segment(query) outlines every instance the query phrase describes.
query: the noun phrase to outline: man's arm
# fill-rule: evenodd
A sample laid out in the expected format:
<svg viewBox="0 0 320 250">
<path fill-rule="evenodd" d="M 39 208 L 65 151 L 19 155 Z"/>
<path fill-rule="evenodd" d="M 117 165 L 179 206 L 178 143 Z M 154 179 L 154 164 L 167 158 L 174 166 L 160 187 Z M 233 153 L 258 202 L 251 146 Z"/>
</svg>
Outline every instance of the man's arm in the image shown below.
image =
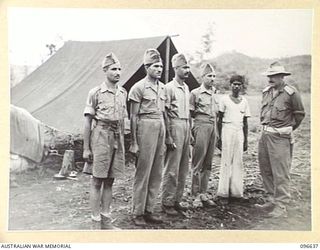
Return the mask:
<svg viewBox="0 0 320 250">
<path fill-rule="evenodd" d="M 84 133 L 83 144 L 83 156 L 84 160 L 88 162 L 92 162 L 92 153 L 90 145 L 91 128 L 92 120 L 92 116 L 87 114 L 88 115 L 85 115 Z"/>
<path fill-rule="evenodd" d="M 167 109 L 166 107 L 164 114 L 164 118 L 166 130 L 166 135 L 165 144 L 166 144 L 168 149 L 170 150 L 174 150 L 176 147 L 173 140 L 171 132 L 171 119 L 168 115 Z"/>
<path fill-rule="evenodd" d="M 305 114 L 303 113 L 295 113 L 294 116 L 295 121 L 295 125 L 293 126 L 293 130 L 297 129 L 300 125 L 305 116 Z"/>
<path fill-rule="evenodd" d="M 305 116 L 304 106 L 303 105 L 300 94 L 297 92 L 296 92 L 291 96 L 291 100 L 292 106 L 294 119 L 295 121 L 295 125 L 293 126 L 293 130 L 297 129 L 300 125 Z"/>
<path fill-rule="evenodd" d="M 130 104 L 130 119 L 131 137 L 131 143 L 129 151 L 130 152 L 136 155 L 139 151 L 139 149 L 137 141 L 137 124 L 138 114 L 140 106 L 140 103 L 133 101 L 131 101 Z"/>
<path fill-rule="evenodd" d="M 220 149 L 221 151 L 222 145 L 221 135 L 222 133 L 222 122 L 224 114 L 224 112 L 219 111 L 218 114 L 217 122 L 218 134 L 218 140 L 217 145 L 218 149 Z"/>
<path fill-rule="evenodd" d="M 243 120 L 243 125 L 244 141 L 243 150 L 246 151 L 247 151 L 248 145 L 248 122 L 247 117 L 244 117 Z"/>
</svg>

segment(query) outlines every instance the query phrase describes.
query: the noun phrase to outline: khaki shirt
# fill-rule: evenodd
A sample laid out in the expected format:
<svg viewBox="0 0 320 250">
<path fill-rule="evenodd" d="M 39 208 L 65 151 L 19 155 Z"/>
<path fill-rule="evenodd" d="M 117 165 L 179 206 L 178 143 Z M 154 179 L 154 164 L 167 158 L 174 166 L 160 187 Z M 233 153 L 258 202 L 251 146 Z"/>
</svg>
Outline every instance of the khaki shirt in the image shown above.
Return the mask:
<svg viewBox="0 0 320 250">
<path fill-rule="evenodd" d="M 165 85 L 166 100 L 165 105 L 167 109 L 168 115 L 171 118 L 189 119 L 190 115 L 189 104 L 190 92 L 188 87 L 184 82 L 181 86 L 176 80 L 172 80 L 172 81 Z"/>
<path fill-rule="evenodd" d="M 279 90 L 278 94 L 273 97 L 274 88 L 269 86 L 263 90 L 262 104 L 260 116 L 261 124 L 266 125 L 277 128 L 291 126 L 295 126 L 295 120 L 293 115 L 298 113 L 305 114 L 303 105 L 300 96 L 298 92 L 294 87 L 284 84 Z"/>
<path fill-rule="evenodd" d="M 126 117 L 128 117 L 126 105 L 127 93 L 125 89 L 119 86 L 115 89 L 117 90 L 109 89 L 104 81 L 101 85 L 94 88 L 90 90 L 86 102 L 86 106 L 84 110 L 84 115 L 88 114 L 93 116 L 97 120 L 105 121 L 109 120 L 113 121 L 122 120 Z"/>
<path fill-rule="evenodd" d="M 164 84 L 158 80 L 157 84 L 149 82 L 146 77 L 133 85 L 129 93 L 129 100 L 135 102 L 140 103 L 139 114 L 162 114 L 165 109 L 165 91 Z"/>
<path fill-rule="evenodd" d="M 212 87 L 212 90 L 207 90 L 202 84 L 201 86 L 191 91 L 190 102 L 190 110 L 194 111 L 197 114 L 203 114 L 208 115 L 211 117 L 216 117 L 216 113 L 218 112 L 218 100 L 215 94 L 215 89 L 216 88 Z"/>
</svg>

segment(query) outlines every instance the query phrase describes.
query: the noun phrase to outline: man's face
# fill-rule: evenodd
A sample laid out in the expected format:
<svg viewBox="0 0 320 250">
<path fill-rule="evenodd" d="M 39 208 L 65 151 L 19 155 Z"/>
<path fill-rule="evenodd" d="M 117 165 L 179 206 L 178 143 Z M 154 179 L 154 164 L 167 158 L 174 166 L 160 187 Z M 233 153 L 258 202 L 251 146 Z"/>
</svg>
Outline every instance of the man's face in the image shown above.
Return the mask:
<svg viewBox="0 0 320 250">
<path fill-rule="evenodd" d="M 116 63 L 111 65 L 105 69 L 106 78 L 112 83 L 116 83 L 120 80 L 121 72 L 121 67 L 120 63 Z"/>
<path fill-rule="evenodd" d="M 205 75 L 202 77 L 203 83 L 206 86 L 204 87 L 211 88 L 213 86 L 215 78 L 216 78 L 216 76 L 214 72 L 210 72 L 212 73 L 209 73 Z"/>
<path fill-rule="evenodd" d="M 151 75 L 151 77 L 156 79 L 160 79 L 162 74 L 163 69 L 163 65 L 162 62 L 159 62 L 155 63 L 151 65 L 147 68 L 147 72 L 150 77 Z"/>
<path fill-rule="evenodd" d="M 268 75 L 269 80 L 269 84 L 272 86 L 276 87 L 280 86 L 283 82 L 284 75 L 280 74 L 275 75 L 269 76 Z"/>
<path fill-rule="evenodd" d="M 186 65 L 179 66 L 175 68 L 175 71 L 176 75 L 182 79 L 187 79 L 189 77 L 190 73 L 190 66 L 186 64 Z"/>
<path fill-rule="evenodd" d="M 233 93 L 235 94 L 239 94 L 240 91 L 242 87 L 242 83 L 238 81 L 233 81 L 235 82 L 231 83 L 231 88 Z"/>
</svg>

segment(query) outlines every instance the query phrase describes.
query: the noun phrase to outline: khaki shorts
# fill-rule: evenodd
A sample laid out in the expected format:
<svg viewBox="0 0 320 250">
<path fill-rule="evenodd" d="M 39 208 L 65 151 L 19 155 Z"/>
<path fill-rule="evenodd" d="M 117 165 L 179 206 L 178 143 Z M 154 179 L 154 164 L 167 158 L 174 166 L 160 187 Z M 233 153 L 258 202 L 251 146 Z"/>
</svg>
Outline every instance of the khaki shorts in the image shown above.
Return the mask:
<svg viewBox="0 0 320 250">
<path fill-rule="evenodd" d="M 93 128 L 91 135 L 91 147 L 93 155 L 93 176 L 97 178 L 114 178 L 122 176 L 124 170 L 125 164 L 124 134 L 121 131 L 117 139 L 116 137 L 115 139 L 114 132 L 110 129 L 98 125 Z M 114 147 L 115 142 L 118 146 L 115 151 Z"/>
</svg>

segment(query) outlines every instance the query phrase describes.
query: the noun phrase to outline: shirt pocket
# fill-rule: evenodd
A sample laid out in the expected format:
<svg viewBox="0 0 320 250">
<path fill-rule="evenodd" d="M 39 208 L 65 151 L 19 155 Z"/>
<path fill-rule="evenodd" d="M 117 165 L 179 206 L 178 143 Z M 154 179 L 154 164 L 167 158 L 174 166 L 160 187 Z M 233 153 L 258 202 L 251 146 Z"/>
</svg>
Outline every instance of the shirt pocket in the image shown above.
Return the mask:
<svg viewBox="0 0 320 250">
<path fill-rule="evenodd" d="M 266 106 L 268 106 L 268 102 L 267 101 L 263 101 L 261 106 L 261 110 L 260 114 L 261 118 L 263 118 L 267 112 L 268 111 L 268 107 Z"/>
<path fill-rule="evenodd" d="M 274 108 L 272 110 L 271 114 L 271 118 L 277 120 L 282 121 L 286 120 L 287 116 L 288 117 L 290 110 L 289 111 L 288 107 L 282 106 L 274 106 Z"/>
<path fill-rule="evenodd" d="M 142 101 L 142 105 L 145 112 L 150 111 L 158 110 L 157 109 L 157 101 L 156 97 L 149 95 L 145 95 L 144 97 L 143 95 Z"/>
<path fill-rule="evenodd" d="M 207 111 L 210 105 L 210 99 L 202 96 L 200 97 L 199 97 L 198 101 L 197 106 L 200 110 L 201 111 Z"/>
<path fill-rule="evenodd" d="M 102 99 L 98 99 L 98 109 L 103 112 L 109 113 L 114 110 L 115 103 L 114 102 L 114 98 L 102 98 L 104 99 L 100 98 Z"/>
<path fill-rule="evenodd" d="M 166 100 L 167 99 L 165 95 L 163 93 L 161 96 L 160 94 L 159 101 L 159 107 L 160 111 L 164 112 L 163 111 L 165 110 L 165 106 Z"/>
</svg>

